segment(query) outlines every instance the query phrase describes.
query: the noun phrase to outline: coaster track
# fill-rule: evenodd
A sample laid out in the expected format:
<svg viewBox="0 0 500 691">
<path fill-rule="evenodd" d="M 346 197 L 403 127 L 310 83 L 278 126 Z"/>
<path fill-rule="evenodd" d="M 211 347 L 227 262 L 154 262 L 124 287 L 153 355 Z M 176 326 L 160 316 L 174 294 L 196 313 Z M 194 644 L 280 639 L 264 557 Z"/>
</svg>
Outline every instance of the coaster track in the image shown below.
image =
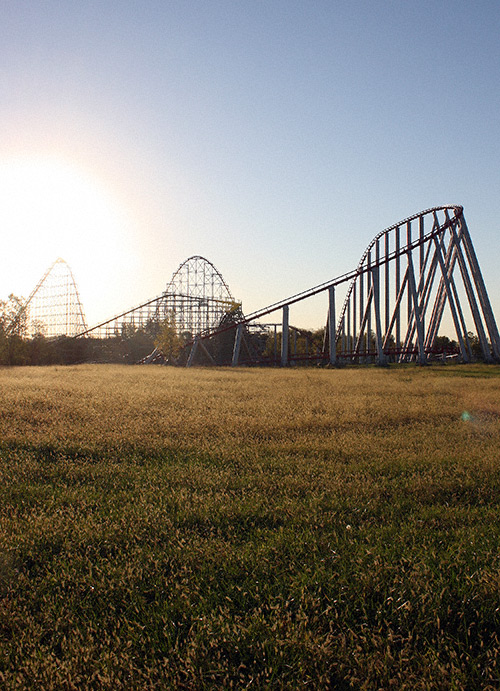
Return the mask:
<svg viewBox="0 0 500 691">
<path fill-rule="evenodd" d="M 356 269 L 336 278 L 248 315 L 230 328 L 235 330 L 232 365 L 253 363 L 240 357 L 241 346 L 249 327 L 271 313 L 281 311 L 281 332 L 280 357 L 270 363 L 284 366 L 304 357 L 294 352 L 290 342 L 290 307 L 323 292 L 328 299 L 325 335 L 322 352 L 309 356 L 314 360 L 334 365 L 343 362 L 376 362 L 381 365 L 391 361 L 424 363 L 433 355 L 435 342 L 445 314 L 449 313 L 456 336 L 461 359 L 467 363 L 474 357 L 470 333 L 476 333 L 484 361 L 500 363 L 500 340 L 494 316 L 461 206 L 446 205 L 422 211 L 380 232 L 367 247 Z M 345 285 L 347 289 L 337 320 L 337 292 Z M 223 330 L 219 329 L 197 340 L 215 339 Z M 255 364 L 269 363 L 269 358 L 256 358 Z M 192 353 L 197 347 L 196 339 L 192 346 Z M 193 355 L 187 362 L 196 362 Z"/>
<path fill-rule="evenodd" d="M 188 258 L 176 270 L 163 293 L 90 328 L 86 324 L 76 284 L 68 265 L 59 258 L 46 272 L 12 323 L 13 330 L 22 319 L 29 324 L 27 335 L 42 333 L 48 336 L 66 335 L 91 339 L 126 338 L 139 329 L 156 335 L 163 322 L 171 323 L 186 344 L 185 355 L 178 360 L 186 364 L 260 365 L 267 364 L 284 366 L 306 360 L 332 365 L 346 363 L 426 362 L 438 353 L 436 345 L 440 331 L 444 329 L 456 338 L 456 356 L 467 363 L 479 355 L 487 362 L 500 362 L 500 336 L 461 205 L 445 205 L 424 210 L 378 233 L 365 250 L 356 268 L 331 280 L 246 315 L 241 310 L 241 304 L 235 301 L 221 274 L 210 261 L 198 255 Z M 290 313 L 296 305 L 320 294 L 325 296 L 326 325 L 320 347 L 308 331 L 291 324 Z M 268 319 L 273 313 L 278 315 L 274 323 Z"/>
<path fill-rule="evenodd" d="M 183 334 L 188 338 L 207 333 L 219 326 L 224 314 L 237 305 L 228 287 L 221 274 L 211 262 L 203 257 L 197 255 L 184 260 L 174 273 L 164 292 L 160 295 L 94 326 L 81 331 L 77 336 L 82 337 L 104 338 L 117 337 L 131 329 L 145 329 L 158 324 L 165 320 L 173 320 L 179 334 Z"/>
<path fill-rule="evenodd" d="M 70 266 L 63 259 L 58 258 L 47 270 L 39 281 L 10 324 L 8 331 L 13 334 L 20 324 L 24 323 L 24 332 L 29 338 L 39 334 L 51 339 L 62 335 L 73 337 L 87 328 L 86 321 L 77 285 Z"/>
</svg>

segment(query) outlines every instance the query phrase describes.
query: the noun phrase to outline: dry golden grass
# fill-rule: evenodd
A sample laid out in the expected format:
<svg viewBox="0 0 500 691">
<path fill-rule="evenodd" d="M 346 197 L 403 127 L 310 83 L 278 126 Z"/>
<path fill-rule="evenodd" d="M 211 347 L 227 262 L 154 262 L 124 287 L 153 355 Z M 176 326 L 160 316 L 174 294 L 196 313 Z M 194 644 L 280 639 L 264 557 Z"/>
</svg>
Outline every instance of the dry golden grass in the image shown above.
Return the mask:
<svg viewBox="0 0 500 691">
<path fill-rule="evenodd" d="M 500 485 L 500 368 L 495 366 L 321 370 L 224 370 L 105 366 L 0 369 L 0 679 L 6 688 L 294 688 L 497 688 L 499 683 Z"/>
</svg>

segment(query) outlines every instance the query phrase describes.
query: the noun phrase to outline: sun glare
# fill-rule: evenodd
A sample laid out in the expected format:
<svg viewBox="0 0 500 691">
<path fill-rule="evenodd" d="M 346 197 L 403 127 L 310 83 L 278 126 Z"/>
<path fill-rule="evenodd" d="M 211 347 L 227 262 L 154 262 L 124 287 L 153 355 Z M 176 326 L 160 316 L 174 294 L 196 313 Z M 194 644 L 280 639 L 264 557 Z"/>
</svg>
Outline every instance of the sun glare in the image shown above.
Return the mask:
<svg viewBox="0 0 500 691">
<path fill-rule="evenodd" d="M 33 288 L 43 272 L 57 257 L 63 257 L 71 266 L 81 283 L 94 281 L 109 263 L 120 259 L 120 253 L 128 246 L 129 224 L 126 211 L 103 181 L 66 161 L 48 157 L 40 158 L 19 158 L 0 161 L 0 228 L 9 250 L 2 262 L 3 268 L 2 293 L 22 291 L 26 295 Z"/>
</svg>

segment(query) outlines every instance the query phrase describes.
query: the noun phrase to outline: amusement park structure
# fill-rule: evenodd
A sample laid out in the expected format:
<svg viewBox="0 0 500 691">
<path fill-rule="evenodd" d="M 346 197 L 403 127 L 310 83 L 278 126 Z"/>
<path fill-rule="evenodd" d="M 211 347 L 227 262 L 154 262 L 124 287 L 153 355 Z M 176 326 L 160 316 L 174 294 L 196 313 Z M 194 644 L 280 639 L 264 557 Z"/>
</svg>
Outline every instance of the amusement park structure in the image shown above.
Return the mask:
<svg viewBox="0 0 500 691">
<path fill-rule="evenodd" d="M 241 365 L 270 364 L 285 366 L 306 361 L 333 365 L 352 362 L 359 363 L 417 362 L 422 364 L 438 354 L 438 337 L 444 321 L 456 340 L 454 356 L 467 363 L 478 354 L 487 362 L 500 362 L 500 336 L 461 205 L 446 205 L 425 210 L 382 231 L 369 244 L 356 268 L 334 279 L 247 315 L 242 312 L 221 275 L 212 263 L 200 256 L 191 257 L 180 265 L 162 294 L 91 328 L 86 327 L 74 280 L 69 282 L 71 299 L 54 301 L 60 306 L 71 304 L 67 335 L 90 339 L 119 338 L 132 330 L 158 328 L 166 322 L 173 324 L 184 345 L 183 355 L 175 361 L 186 365 L 203 364 Z M 313 340 L 310 332 L 292 325 L 291 313 L 294 306 L 320 294 L 325 296 L 325 326 L 321 343 Z M 54 264 L 35 289 L 23 309 L 31 309 L 53 270 Z M 54 317 L 46 331 L 51 334 L 61 328 L 52 326 L 63 322 Z M 278 315 L 273 323 L 268 323 L 271 314 Z"/>
<path fill-rule="evenodd" d="M 63 335 L 71 337 L 75 336 L 87 327 L 83 309 L 74 276 L 68 264 L 59 257 L 47 270 L 17 314 L 10 325 L 10 331 L 14 332 L 23 322 L 25 334 L 31 338 L 38 334 L 51 338 Z"/>
<path fill-rule="evenodd" d="M 249 315 L 238 325 L 232 364 L 239 363 L 238 331 L 242 334 L 245 325 L 279 310 L 282 314 L 282 334 L 280 363 L 283 367 L 293 361 L 294 355 L 290 353 L 289 307 L 320 293 L 328 294 L 328 307 L 322 361 L 332 364 L 343 362 L 375 362 L 385 365 L 388 361 L 425 363 L 434 353 L 434 347 L 444 315 L 448 310 L 457 339 L 460 357 L 465 363 L 474 358 L 470 334 L 477 334 L 483 360 L 500 362 L 500 337 L 461 205 L 429 208 L 380 232 L 367 247 L 356 269 L 335 279 Z M 348 288 L 337 313 L 337 294 L 342 287 Z"/>
<path fill-rule="evenodd" d="M 224 314 L 239 307 L 232 296 L 229 289 L 222 276 L 211 262 L 200 256 L 193 256 L 183 262 L 174 273 L 165 290 L 162 294 L 89 329 L 82 330 L 79 337 L 108 338 L 117 336 L 130 329 L 143 329 L 167 320 L 173 320 L 178 333 L 193 336 L 209 333 L 218 327 Z"/>
</svg>

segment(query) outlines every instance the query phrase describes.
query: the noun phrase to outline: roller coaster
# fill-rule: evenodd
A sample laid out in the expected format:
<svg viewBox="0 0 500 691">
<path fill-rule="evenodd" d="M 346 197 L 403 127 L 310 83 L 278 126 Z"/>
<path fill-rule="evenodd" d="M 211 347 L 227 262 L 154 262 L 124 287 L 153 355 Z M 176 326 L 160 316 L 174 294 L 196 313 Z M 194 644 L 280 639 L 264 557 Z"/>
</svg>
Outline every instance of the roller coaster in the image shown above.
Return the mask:
<svg viewBox="0 0 500 691">
<path fill-rule="evenodd" d="M 238 306 L 222 276 L 211 262 L 200 256 L 193 256 L 183 262 L 174 273 L 166 289 L 162 294 L 143 303 L 91 328 L 86 328 L 77 335 L 81 337 L 107 338 L 118 336 L 129 329 L 143 329 L 153 324 L 158 324 L 167 319 L 173 319 L 178 334 L 195 335 L 206 334 L 218 326 L 224 314 Z"/>
<path fill-rule="evenodd" d="M 368 246 L 356 268 L 338 277 L 249 314 L 245 315 L 219 272 L 211 262 L 200 256 L 191 257 L 179 266 L 162 294 L 91 328 L 86 326 L 74 278 L 67 280 L 64 298 L 44 298 L 45 310 L 51 305 L 51 316 L 46 318 L 36 306 L 54 269 L 62 267 L 60 259 L 44 276 L 21 311 L 38 316 L 29 323 L 45 323 L 45 332 L 52 335 L 57 332 L 77 338 L 97 339 L 118 338 L 133 330 L 155 327 L 156 331 L 167 321 L 173 324 L 184 345 L 178 364 L 241 365 L 271 365 L 286 366 L 310 361 L 322 364 L 417 362 L 423 364 L 436 357 L 446 355 L 436 346 L 444 321 L 455 337 L 453 356 L 464 362 L 471 362 L 478 354 L 485 362 L 500 362 L 500 336 L 461 205 L 444 205 L 422 211 L 378 233 Z M 294 306 L 320 294 L 325 296 L 325 325 L 320 343 L 315 335 L 292 324 L 290 316 Z M 56 303 L 65 308 L 66 320 L 61 319 Z M 144 361 L 154 361 L 157 351 Z M 271 322 L 270 315 L 279 315 Z"/>
<path fill-rule="evenodd" d="M 26 335 L 32 338 L 37 335 L 42 335 L 48 338 L 52 338 L 63 335 L 73 337 L 87 328 L 85 317 L 76 282 L 70 267 L 62 258 L 57 258 L 43 275 L 27 299 L 14 317 L 7 330 L 14 334 L 22 324 Z"/>
</svg>

